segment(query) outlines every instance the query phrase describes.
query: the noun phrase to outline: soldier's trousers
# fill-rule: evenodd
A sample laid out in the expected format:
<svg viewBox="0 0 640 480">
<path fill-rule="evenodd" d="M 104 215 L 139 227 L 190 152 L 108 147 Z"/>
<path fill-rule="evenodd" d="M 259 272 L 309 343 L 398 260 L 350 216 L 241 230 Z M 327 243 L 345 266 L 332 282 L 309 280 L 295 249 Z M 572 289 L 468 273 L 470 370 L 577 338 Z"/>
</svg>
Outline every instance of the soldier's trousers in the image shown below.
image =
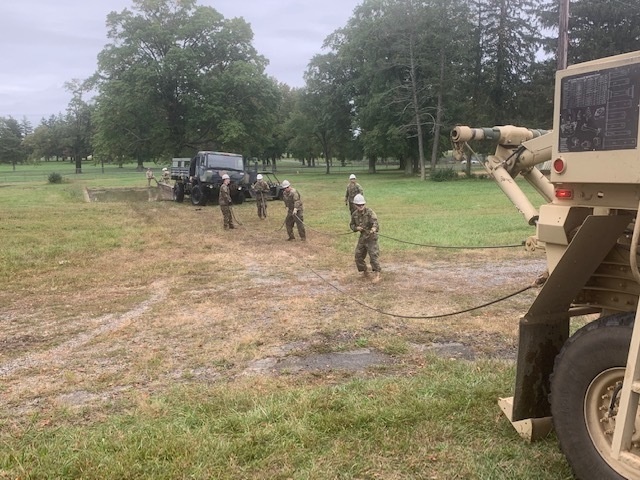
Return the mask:
<svg viewBox="0 0 640 480">
<path fill-rule="evenodd" d="M 231 206 L 227 205 L 220 205 L 223 217 L 223 224 L 225 229 L 234 228 L 235 228 L 233 222 Z"/>
<path fill-rule="evenodd" d="M 306 233 L 305 228 L 303 222 L 303 212 L 299 210 L 295 216 L 293 212 L 289 212 L 285 220 L 285 224 L 286 228 L 289 238 L 294 238 L 293 228 L 294 224 L 297 226 L 298 233 L 300 238 L 304 240 L 306 237 Z"/>
<path fill-rule="evenodd" d="M 368 253 L 371 269 L 375 272 L 380 272 L 381 268 L 379 262 L 379 256 L 378 235 L 370 233 L 368 234 L 361 234 L 355 250 L 355 261 L 358 271 L 361 272 L 367 271 L 367 266 L 365 262 L 365 259 Z"/>
<path fill-rule="evenodd" d="M 265 199 L 263 194 L 258 194 L 257 201 L 257 209 L 259 218 L 266 218 L 267 216 L 267 204 L 266 199 Z"/>
</svg>

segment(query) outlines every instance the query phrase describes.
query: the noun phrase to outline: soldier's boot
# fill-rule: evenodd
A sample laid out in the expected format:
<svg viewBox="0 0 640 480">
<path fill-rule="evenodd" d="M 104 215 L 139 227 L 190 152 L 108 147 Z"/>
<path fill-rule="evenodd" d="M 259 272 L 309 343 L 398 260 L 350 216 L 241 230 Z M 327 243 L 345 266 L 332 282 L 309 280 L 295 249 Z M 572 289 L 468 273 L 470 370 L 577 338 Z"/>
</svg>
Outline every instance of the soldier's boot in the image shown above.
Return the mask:
<svg viewBox="0 0 640 480">
<path fill-rule="evenodd" d="M 363 273 L 363 277 L 364 279 L 368 279 L 370 276 L 369 272 L 370 271 L 366 270 L 361 273 Z"/>
<path fill-rule="evenodd" d="M 300 237 L 300 240 L 304 242 L 306 241 L 306 237 Z"/>
<path fill-rule="evenodd" d="M 287 241 L 291 241 L 295 240 L 295 237 L 291 236 L 289 236 L 287 240 Z"/>
<path fill-rule="evenodd" d="M 372 283 L 378 283 L 380 280 L 380 273 L 381 272 L 377 271 L 373 273 L 373 276 Z"/>
<path fill-rule="evenodd" d="M 230 224 L 229 227 L 229 229 L 235 229 L 235 226 L 232 224 Z"/>
</svg>

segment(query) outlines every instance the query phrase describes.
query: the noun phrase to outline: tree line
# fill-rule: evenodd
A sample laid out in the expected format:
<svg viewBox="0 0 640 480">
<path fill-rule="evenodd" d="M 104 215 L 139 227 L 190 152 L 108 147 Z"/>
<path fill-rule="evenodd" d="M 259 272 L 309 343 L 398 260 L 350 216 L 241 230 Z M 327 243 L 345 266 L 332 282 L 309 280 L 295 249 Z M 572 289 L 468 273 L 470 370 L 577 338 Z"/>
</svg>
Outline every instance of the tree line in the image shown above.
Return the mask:
<svg viewBox="0 0 640 480">
<path fill-rule="evenodd" d="M 435 166 L 442 150 L 448 149 L 448 131 L 457 123 L 484 126 L 511 124 L 549 129 L 552 125 L 556 38 L 559 3 L 555 0 L 362 0 L 344 26 L 326 36 L 322 52 L 310 59 L 302 88 L 291 88 L 264 73 L 269 60 L 255 50 L 251 26 L 242 18 L 226 19 L 212 7 L 198 5 L 196 0 L 132 0 L 132 7 L 107 15 L 108 42 L 98 56 L 96 73 L 89 78 L 66 82 L 71 98 L 66 113 L 44 119 L 34 129 L 26 119 L 0 118 L 0 161 L 13 164 L 44 159 L 71 159 L 80 174 L 83 158 L 112 163 L 163 161 L 172 157 L 188 157 L 200 149 L 228 151 L 274 163 L 286 153 L 311 166 L 323 157 L 328 174 L 333 163 L 366 158 L 373 173 L 379 159 L 394 158 L 407 173 L 419 172 L 424 179 L 427 165 Z M 640 3 L 617 0 L 571 0 L 569 64 L 640 49 Z"/>
</svg>

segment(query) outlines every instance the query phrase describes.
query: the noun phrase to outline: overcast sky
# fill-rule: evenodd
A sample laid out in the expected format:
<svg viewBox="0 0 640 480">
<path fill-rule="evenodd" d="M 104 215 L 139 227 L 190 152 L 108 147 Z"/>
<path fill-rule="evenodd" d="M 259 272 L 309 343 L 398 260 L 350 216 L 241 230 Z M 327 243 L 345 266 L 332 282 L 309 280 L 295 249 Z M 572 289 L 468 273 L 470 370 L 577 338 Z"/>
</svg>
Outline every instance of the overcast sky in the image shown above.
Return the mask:
<svg viewBox="0 0 640 480">
<path fill-rule="evenodd" d="M 97 55 L 107 42 L 105 22 L 109 11 L 119 12 L 132 5 L 132 0 L 0 0 L 0 117 L 11 116 L 19 120 L 26 116 L 35 128 L 42 119 L 65 111 L 71 95 L 62 87 L 67 80 L 88 78 L 96 69 Z M 267 74 L 293 87 L 303 86 L 303 74 L 309 61 L 315 54 L 322 53 L 321 45 L 328 34 L 344 26 L 361 0 L 198 0 L 198 4 L 213 7 L 226 18 L 243 17 L 251 26 L 254 33 L 254 47 L 269 60 Z"/>
</svg>

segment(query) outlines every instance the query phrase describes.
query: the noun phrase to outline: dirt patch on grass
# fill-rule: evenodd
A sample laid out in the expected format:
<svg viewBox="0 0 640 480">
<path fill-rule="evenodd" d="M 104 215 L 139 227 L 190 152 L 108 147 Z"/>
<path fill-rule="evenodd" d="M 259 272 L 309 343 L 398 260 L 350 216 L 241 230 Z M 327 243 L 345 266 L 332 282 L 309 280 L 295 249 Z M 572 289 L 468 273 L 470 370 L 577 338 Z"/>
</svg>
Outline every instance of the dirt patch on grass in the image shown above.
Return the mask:
<svg viewBox="0 0 640 480">
<path fill-rule="evenodd" d="M 21 279 L 20 290 L 0 292 L 3 307 L 0 326 L 0 399 L 5 406 L 1 417 L 15 421 L 56 408 L 79 409 L 85 417 L 114 402 L 127 401 L 189 382 L 214 383 L 261 375 L 298 377 L 298 381 L 323 382 L 328 372 L 339 372 L 340 377 L 410 374 L 431 355 L 470 360 L 492 358 L 515 359 L 518 320 L 536 295 L 534 290 L 487 308 L 446 318 L 422 319 L 416 317 L 442 314 L 469 308 L 512 292 L 533 281 L 545 267 L 543 257 L 518 250 L 441 252 L 433 249 L 390 255 L 382 244 L 383 279 L 376 285 L 357 276 L 351 252 L 337 246 L 344 239 L 310 232 L 307 242 L 286 242 L 279 202 L 272 202 L 267 221 L 259 221 L 252 203 L 234 208 L 243 225 L 234 231 L 223 231 L 220 211 L 215 206 L 197 209 L 189 205 L 148 203 L 131 208 L 131 221 L 139 222 L 142 248 L 136 239 L 92 258 L 90 264 L 72 259 L 45 272 L 33 272 Z M 76 278 L 84 276 L 90 278 L 79 290 Z M 50 278 L 53 270 L 56 277 L 55 287 Z M 166 220 L 180 217 L 179 223 Z"/>
</svg>

